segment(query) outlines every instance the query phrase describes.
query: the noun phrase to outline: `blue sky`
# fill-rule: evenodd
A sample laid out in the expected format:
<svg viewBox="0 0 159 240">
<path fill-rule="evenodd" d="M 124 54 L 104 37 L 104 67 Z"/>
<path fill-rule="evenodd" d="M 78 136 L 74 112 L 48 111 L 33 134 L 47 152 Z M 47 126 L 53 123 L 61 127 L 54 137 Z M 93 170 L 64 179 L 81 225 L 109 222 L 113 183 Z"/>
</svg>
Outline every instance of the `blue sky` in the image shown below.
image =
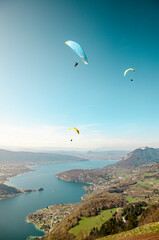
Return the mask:
<svg viewBox="0 0 159 240">
<path fill-rule="evenodd" d="M 79 148 L 92 149 L 105 147 L 105 149 L 131 149 L 147 145 L 154 147 L 159 147 L 159 113 L 158 109 L 159 101 L 159 2 L 155 0 L 136 0 L 132 1 L 120 0 L 82 0 L 78 1 L 72 0 L 13 0 L 0 0 L 0 112 L 0 147 L 32 148 L 39 147 L 45 148 L 50 147 L 70 148 L 75 149 Z M 73 51 L 63 43 L 67 40 L 73 40 L 78 42 L 84 49 L 87 55 L 89 64 L 85 65 Z M 79 128 L 81 133 L 78 137 L 67 129 L 72 126 Z M 130 67 L 134 68 L 136 73 L 128 74 L 124 79 L 123 72 Z M 73 67 L 75 61 L 79 62 L 78 68 Z M 70 143 L 69 138 L 73 137 L 74 141 Z M 130 81 L 131 76 L 135 81 Z"/>
</svg>

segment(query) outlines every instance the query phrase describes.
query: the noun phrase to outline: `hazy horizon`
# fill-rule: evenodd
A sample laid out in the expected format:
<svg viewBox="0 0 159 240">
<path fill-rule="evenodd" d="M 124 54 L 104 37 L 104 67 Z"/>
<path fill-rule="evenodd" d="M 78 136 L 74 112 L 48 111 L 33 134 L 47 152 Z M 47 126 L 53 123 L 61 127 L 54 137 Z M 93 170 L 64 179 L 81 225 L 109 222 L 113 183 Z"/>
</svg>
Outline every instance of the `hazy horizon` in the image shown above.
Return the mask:
<svg viewBox="0 0 159 240">
<path fill-rule="evenodd" d="M 103 147 L 99 148 L 92 148 L 94 149 L 86 148 L 63 148 L 45 147 L 47 148 L 39 147 L 35 148 L 19 147 L 11 147 L 13 146 L 4 147 L 0 146 L 0 150 L 10 151 L 17 152 L 27 152 L 44 153 L 79 153 L 83 154 L 82 153 L 86 154 L 90 152 L 95 153 L 113 152 L 126 152 L 128 153 L 133 151 L 137 149 L 154 148 L 151 146 L 140 146 L 136 148 L 129 149 L 125 148 L 119 149 Z M 159 148 L 159 147 L 157 147 L 153 149 L 155 149 Z"/>
</svg>

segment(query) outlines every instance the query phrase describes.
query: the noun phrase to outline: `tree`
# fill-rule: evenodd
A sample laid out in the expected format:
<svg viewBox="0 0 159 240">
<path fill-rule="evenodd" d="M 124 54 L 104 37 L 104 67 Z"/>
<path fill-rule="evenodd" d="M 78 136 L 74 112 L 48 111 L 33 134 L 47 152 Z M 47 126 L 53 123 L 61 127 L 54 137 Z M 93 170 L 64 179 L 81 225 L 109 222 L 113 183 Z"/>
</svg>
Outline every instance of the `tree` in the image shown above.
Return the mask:
<svg viewBox="0 0 159 240">
<path fill-rule="evenodd" d="M 133 229 L 134 228 L 138 226 L 138 222 L 137 217 L 134 213 L 130 213 L 132 214 L 129 214 L 128 219 L 127 230 Z"/>
</svg>

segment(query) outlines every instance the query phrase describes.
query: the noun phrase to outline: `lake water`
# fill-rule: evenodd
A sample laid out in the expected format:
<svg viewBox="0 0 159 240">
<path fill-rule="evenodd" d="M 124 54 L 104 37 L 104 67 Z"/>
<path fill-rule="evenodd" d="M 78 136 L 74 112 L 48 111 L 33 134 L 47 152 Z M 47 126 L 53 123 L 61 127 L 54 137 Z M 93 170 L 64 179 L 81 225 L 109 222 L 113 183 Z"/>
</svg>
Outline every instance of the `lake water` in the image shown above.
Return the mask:
<svg viewBox="0 0 159 240">
<path fill-rule="evenodd" d="M 33 192 L 25 194 L 20 195 L 9 199 L 4 199 L 0 201 L 0 240 L 25 240 L 29 236 L 42 236 L 45 234 L 37 229 L 36 229 L 34 225 L 25 221 L 28 214 L 50 205 L 65 203 L 73 203 L 81 201 L 81 196 L 87 193 L 81 188 L 87 184 L 80 183 L 66 182 L 56 178 L 54 174 L 61 172 L 72 169 L 88 169 L 101 168 L 109 164 L 115 163 L 118 161 L 106 160 L 91 160 L 87 161 L 83 161 L 64 163 L 56 163 L 42 164 L 29 167 L 35 171 L 30 172 L 11 178 L 6 184 L 14 186 L 21 189 L 36 189 L 40 187 L 44 187 L 44 191 L 38 192 Z"/>
</svg>

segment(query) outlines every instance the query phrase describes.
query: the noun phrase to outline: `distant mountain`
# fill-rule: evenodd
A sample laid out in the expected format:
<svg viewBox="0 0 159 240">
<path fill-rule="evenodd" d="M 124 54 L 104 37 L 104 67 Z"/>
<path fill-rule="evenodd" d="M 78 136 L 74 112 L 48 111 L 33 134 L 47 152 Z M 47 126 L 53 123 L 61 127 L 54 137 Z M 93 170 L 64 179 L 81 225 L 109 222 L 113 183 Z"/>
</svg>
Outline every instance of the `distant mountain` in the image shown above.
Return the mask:
<svg viewBox="0 0 159 240">
<path fill-rule="evenodd" d="M 119 160 L 121 160 L 125 155 L 129 153 L 129 151 L 124 151 L 114 150 L 111 150 L 107 151 L 88 151 L 86 156 L 90 158 L 108 159 Z"/>
<path fill-rule="evenodd" d="M 117 163 L 109 165 L 101 169 L 84 170 L 78 169 L 68 171 L 57 174 L 55 176 L 59 178 L 66 181 L 83 182 L 92 183 L 96 184 L 100 181 L 108 181 L 107 186 L 109 182 L 109 175 L 113 173 L 113 171 L 115 171 L 121 169 L 128 169 L 141 166 L 147 164 L 152 164 L 158 162 L 159 162 L 159 149 L 157 149 L 145 147 L 146 148 L 140 148 L 133 151 L 126 155 L 123 159 L 123 160 L 117 162 Z"/>
<path fill-rule="evenodd" d="M 12 151 L 0 149 L 0 162 L 41 162 L 62 161 L 78 161 L 83 160 L 83 159 L 77 156 L 73 156 L 64 154 L 48 153 L 38 153 L 32 152 Z"/>
<path fill-rule="evenodd" d="M 123 160 L 117 163 L 116 165 L 123 168 L 132 167 L 137 167 L 145 164 L 149 164 L 157 162 L 159 162 L 159 151 L 158 147 L 157 149 L 146 147 L 142 148 L 140 148 L 133 151 L 126 155 Z"/>
<path fill-rule="evenodd" d="M 97 152 L 91 151 L 87 152 L 73 151 L 50 152 L 39 152 L 19 151 L 15 151 L 0 149 L 0 162 L 14 162 L 12 161 L 21 162 L 31 162 L 56 161 L 78 161 L 88 159 L 111 159 L 115 160 L 117 159 L 121 160 L 128 152 L 124 151 L 111 151 Z"/>
<path fill-rule="evenodd" d="M 106 157 L 108 159 L 112 157 L 112 155 L 114 159 L 118 159 L 118 160 L 122 159 L 122 160 L 115 164 L 113 164 L 113 167 L 117 166 L 118 167 L 124 168 L 142 166 L 140 165 L 155 163 L 155 162 L 159 162 L 159 148 L 155 149 L 156 148 L 142 147 L 144 148 L 139 148 L 129 153 L 125 151 L 106 151 L 100 152 L 101 157 L 102 155 Z M 91 155 L 96 154 L 97 156 L 98 152 L 90 151 L 87 154 L 91 156 Z M 111 166 L 109 166 L 105 168 L 111 168 Z"/>
</svg>

